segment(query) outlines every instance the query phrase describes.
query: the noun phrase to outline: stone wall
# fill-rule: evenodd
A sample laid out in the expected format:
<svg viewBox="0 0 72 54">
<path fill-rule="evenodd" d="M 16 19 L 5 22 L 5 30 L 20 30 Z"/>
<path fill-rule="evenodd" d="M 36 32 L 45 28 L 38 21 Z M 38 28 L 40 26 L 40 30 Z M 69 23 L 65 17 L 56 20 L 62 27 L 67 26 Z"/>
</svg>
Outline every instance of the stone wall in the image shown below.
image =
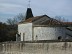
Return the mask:
<svg viewBox="0 0 72 54">
<path fill-rule="evenodd" d="M 36 43 L 32 42 L 3 42 L 5 43 L 0 43 L 0 54 L 72 54 L 72 42 L 34 42 Z"/>
<path fill-rule="evenodd" d="M 34 40 L 58 40 L 58 37 L 61 37 L 61 39 L 65 39 L 65 35 L 66 37 L 65 32 L 65 27 L 34 27 Z"/>
<path fill-rule="evenodd" d="M 18 27 L 18 35 L 19 33 L 21 37 L 21 41 L 31 41 L 32 39 L 32 23 L 27 23 L 23 24 L 19 24 Z"/>
</svg>

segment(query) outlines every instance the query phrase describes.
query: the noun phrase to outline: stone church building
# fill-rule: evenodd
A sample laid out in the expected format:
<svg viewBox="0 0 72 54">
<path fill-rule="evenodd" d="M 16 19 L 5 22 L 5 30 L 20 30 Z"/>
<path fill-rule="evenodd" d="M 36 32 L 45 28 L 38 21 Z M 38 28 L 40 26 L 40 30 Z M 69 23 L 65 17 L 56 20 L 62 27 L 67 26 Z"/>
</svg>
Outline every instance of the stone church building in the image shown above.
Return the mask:
<svg viewBox="0 0 72 54">
<path fill-rule="evenodd" d="M 44 40 L 59 40 L 62 39 L 60 40 L 70 39 L 68 40 L 72 39 L 72 30 L 67 27 L 61 22 L 46 15 L 38 16 L 34 17 L 32 12 L 31 8 L 27 8 L 26 15 L 26 16 L 25 20 L 24 20 L 20 22 L 19 21 L 18 28 L 18 34 L 16 36 L 16 41 L 31 41 Z"/>
</svg>

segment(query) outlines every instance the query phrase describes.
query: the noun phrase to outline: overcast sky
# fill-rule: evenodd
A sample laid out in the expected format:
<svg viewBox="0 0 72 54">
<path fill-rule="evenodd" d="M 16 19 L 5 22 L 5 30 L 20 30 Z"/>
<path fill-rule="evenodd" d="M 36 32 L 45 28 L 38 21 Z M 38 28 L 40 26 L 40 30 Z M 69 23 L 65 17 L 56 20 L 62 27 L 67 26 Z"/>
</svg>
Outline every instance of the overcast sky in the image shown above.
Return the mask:
<svg viewBox="0 0 72 54">
<path fill-rule="evenodd" d="M 32 8 L 33 14 L 34 16 L 38 16 L 46 14 L 51 17 L 59 16 L 64 17 L 64 18 L 70 20 L 68 21 L 72 21 L 72 0 L 31 0 L 31 4 L 30 7 Z M 24 13 L 24 15 L 28 6 L 29 1 L 28 3 L 29 0 L 0 0 L 0 22 L 4 22 L 7 21 L 8 18 L 12 18 L 20 13 Z"/>
</svg>

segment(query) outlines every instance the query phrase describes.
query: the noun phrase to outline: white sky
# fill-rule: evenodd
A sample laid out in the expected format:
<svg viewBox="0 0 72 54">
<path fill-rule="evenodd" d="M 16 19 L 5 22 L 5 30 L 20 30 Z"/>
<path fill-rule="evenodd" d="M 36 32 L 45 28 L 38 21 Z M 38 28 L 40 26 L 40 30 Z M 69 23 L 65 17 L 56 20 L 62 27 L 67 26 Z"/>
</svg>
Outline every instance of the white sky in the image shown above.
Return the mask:
<svg viewBox="0 0 72 54">
<path fill-rule="evenodd" d="M 51 17 L 59 16 L 64 17 L 64 18 L 70 20 L 68 21 L 72 21 L 72 0 L 31 0 L 31 6 L 34 16 L 38 16 L 41 15 L 46 14 Z M 7 21 L 8 18 L 12 18 L 20 13 L 25 13 L 28 6 L 28 1 L 30 0 L 0 0 L 0 21 L 4 22 Z"/>
</svg>

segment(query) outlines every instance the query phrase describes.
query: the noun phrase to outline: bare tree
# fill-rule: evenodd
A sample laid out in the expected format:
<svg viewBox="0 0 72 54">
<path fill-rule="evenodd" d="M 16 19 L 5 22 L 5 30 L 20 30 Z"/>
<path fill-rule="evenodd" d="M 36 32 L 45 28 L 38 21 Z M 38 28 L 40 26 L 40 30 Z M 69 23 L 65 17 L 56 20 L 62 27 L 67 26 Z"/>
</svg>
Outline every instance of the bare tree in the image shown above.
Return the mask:
<svg viewBox="0 0 72 54">
<path fill-rule="evenodd" d="M 55 20 L 56 19 L 61 22 L 65 22 L 66 21 L 64 17 L 59 16 L 55 16 Z"/>
<path fill-rule="evenodd" d="M 23 20 L 25 20 L 25 15 L 24 15 L 21 13 L 19 14 L 12 19 L 7 19 L 7 23 L 10 25 L 13 25 L 18 23 Z"/>
<path fill-rule="evenodd" d="M 23 13 L 19 13 L 16 17 L 13 17 L 19 22 L 23 20 L 25 20 L 25 15 Z"/>
<path fill-rule="evenodd" d="M 13 25 L 14 24 L 12 19 L 7 19 L 7 22 L 9 25 Z"/>
</svg>

